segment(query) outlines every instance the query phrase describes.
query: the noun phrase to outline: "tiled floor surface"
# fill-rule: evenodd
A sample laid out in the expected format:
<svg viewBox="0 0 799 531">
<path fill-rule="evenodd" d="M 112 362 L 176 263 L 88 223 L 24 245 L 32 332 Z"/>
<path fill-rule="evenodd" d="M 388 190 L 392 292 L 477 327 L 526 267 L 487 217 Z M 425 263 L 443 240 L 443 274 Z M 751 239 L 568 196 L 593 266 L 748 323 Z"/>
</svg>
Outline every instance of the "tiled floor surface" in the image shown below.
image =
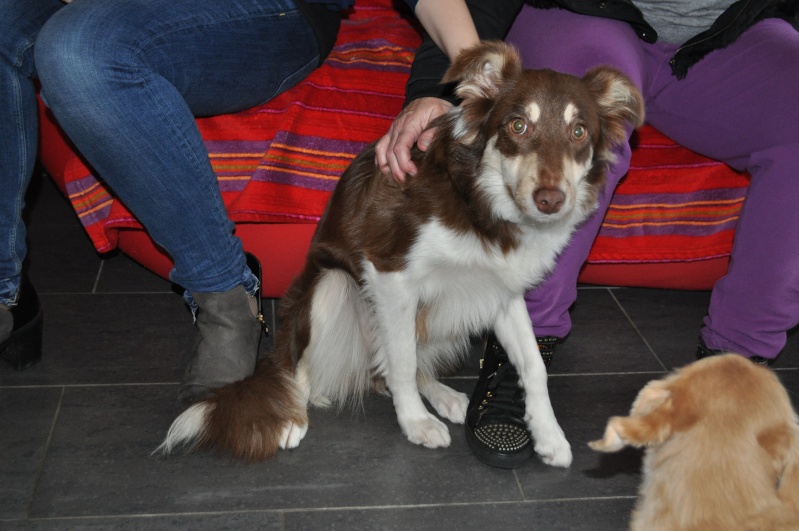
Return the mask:
<svg viewBox="0 0 799 531">
<path fill-rule="evenodd" d="M 624 530 L 639 481 L 640 454 L 636 450 L 601 456 L 588 449 L 585 442 L 600 437 L 607 417 L 626 412 L 640 387 L 670 368 L 691 362 L 698 328 L 709 293 L 634 289 L 582 288 L 573 314 L 574 330 L 568 342 L 560 347 L 550 373 L 550 390 L 556 414 L 574 449 L 574 464 L 568 469 L 552 469 L 534 459 L 518 470 L 492 469 L 472 458 L 459 425 L 450 425 L 454 441 L 449 449 L 431 450 L 411 445 L 402 437 L 389 400 L 372 396 L 359 413 L 311 410 L 312 428 L 299 448 L 266 463 L 246 466 L 207 454 L 156 458 L 151 456 L 172 420 L 173 401 L 192 336 L 191 319 L 171 284 L 150 274 L 124 256 L 98 257 L 65 201 L 46 180 L 33 195 L 30 216 L 30 275 L 46 309 L 43 362 L 19 374 L 2 363 L 0 382 L 0 529 L 432 529 L 437 531 L 468 529 Z M 799 387 L 799 335 L 795 333 L 775 367 L 797 403 Z M 462 371 L 447 381 L 456 388 L 470 393 L 476 379 L 476 354 Z"/>
</svg>

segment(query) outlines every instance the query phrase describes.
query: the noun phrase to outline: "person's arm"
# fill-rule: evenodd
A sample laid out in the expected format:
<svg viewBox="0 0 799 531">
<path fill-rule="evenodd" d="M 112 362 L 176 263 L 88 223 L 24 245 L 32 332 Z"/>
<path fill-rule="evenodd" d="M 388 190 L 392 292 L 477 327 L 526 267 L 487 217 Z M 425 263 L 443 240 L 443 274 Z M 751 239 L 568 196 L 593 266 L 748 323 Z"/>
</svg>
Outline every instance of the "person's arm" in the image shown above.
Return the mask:
<svg viewBox="0 0 799 531">
<path fill-rule="evenodd" d="M 465 29 L 450 22 L 446 10 L 429 10 L 426 20 L 419 19 L 426 31 L 429 32 L 428 26 L 434 24 L 440 29 L 436 40 L 429 33 L 423 34 L 423 40 L 416 52 L 409 79 L 406 85 L 406 106 L 414 99 L 424 97 L 440 97 L 453 103 L 457 102 L 449 89 L 440 83 L 454 56 L 445 53 L 440 45 L 440 41 L 449 41 L 448 47 L 459 50 L 463 48 L 477 43 L 472 36 L 465 40 L 458 40 L 457 35 L 461 33 L 470 34 L 472 29 L 476 31 L 478 40 L 504 39 L 525 1 L 523 0 L 460 0 L 449 0 L 467 7 L 472 21 Z M 419 0 L 416 9 L 417 15 L 420 8 L 424 9 L 424 0 Z M 441 0 L 426 0 L 434 4 Z"/>
<path fill-rule="evenodd" d="M 463 48 L 477 43 L 471 30 L 476 30 L 478 39 L 504 39 L 525 0 L 467 0 L 464 4 L 464 0 L 419 0 L 415 10 L 424 28 L 432 34 L 423 34 L 423 42 L 417 50 L 409 79 L 406 85 L 406 100 L 405 107 L 392 124 L 388 132 L 377 142 L 375 163 L 384 173 L 389 174 L 399 182 L 404 182 L 406 175 L 414 175 L 417 169 L 410 156 L 410 150 L 415 142 L 422 151 L 427 149 L 435 131 L 427 128 L 431 121 L 445 112 L 457 102 L 450 85 L 441 84 L 441 80 L 450 63 L 450 58 L 439 45 L 456 55 Z M 461 12 L 452 4 L 467 5 L 472 23 L 449 14 Z M 439 9 L 431 5 L 438 3 L 447 4 L 449 8 Z"/>
<path fill-rule="evenodd" d="M 415 9 L 415 14 L 427 33 L 440 50 L 444 52 L 451 62 L 462 49 L 470 47 L 478 43 L 479 39 L 474 22 L 464 0 L 418 0 Z"/>
</svg>

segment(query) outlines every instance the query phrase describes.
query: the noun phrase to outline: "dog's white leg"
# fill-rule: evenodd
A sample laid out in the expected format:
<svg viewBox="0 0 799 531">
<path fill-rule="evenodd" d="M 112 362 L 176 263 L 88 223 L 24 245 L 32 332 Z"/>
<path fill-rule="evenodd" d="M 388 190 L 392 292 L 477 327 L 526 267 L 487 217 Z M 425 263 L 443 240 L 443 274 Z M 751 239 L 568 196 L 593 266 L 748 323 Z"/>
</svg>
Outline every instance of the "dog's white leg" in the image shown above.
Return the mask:
<svg viewBox="0 0 799 531">
<path fill-rule="evenodd" d="M 299 425 L 291 422 L 282 430 L 280 437 L 279 446 L 282 449 L 291 449 L 297 447 L 308 431 L 308 424 Z M 308 401 L 310 394 L 310 385 L 307 364 L 302 358 L 296 367 L 295 376 L 295 382 L 300 394 L 300 400 L 307 406 Z"/>
<path fill-rule="evenodd" d="M 469 401 L 468 397 L 463 393 L 457 391 L 445 385 L 431 376 L 420 373 L 417 379 L 420 392 L 430 403 L 438 413 L 438 414 L 452 422 L 461 424 L 464 423 Z"/>
<path fill-rule="evenodd" d="M 511 362 L 516 368 L 525 393 L 525 417 L 535 442 L 535 450 L 546 464 L 567 467 L 571 464 L 572 454 L 570 446 L 554 415 L 547 387 L 547 373 L 538 348 L 524 300 L 520 295 L 511 301 L 505 311 L 501 312 L 495 324 L 495 334 L 506 351 Z"/>
<path fill-rule="evenodd" d="M 411 442 L 430 448 L 447 447 L 451 441 L 447 426 L 427 410 L 422 401 L 417 383 L 417 366 L 416 314 L 418 301 L 401 277 L 401 273 L 378 274 L 378 282 L 374 282 L 370 289 L 376 323 L 375 332 L 380 336 L 377 340 L 377 358 L 393 400 L 398 421 L 403 432 Z"/>
</svg>

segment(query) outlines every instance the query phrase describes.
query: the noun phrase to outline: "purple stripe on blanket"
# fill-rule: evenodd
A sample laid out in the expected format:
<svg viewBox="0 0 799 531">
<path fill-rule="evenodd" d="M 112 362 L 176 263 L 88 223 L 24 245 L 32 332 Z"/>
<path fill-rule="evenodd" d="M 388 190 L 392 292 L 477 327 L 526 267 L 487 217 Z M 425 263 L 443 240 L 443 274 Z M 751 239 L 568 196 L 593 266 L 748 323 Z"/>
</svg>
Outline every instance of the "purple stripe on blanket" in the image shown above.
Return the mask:
<svg viewBox="0 0 799 531">
<path fill-rule="evenodd" d="M 323 191 L 332 191 L 341 175 L 355 155 L 363 149 L 364 144 L 360 142 L 347 141 L 300 135 L 284 131 L 279 131 L 272 143 L 271 148 L 265 155 L 260 166 L 253 176 L 253 180 L 275 183 Z"/>
<path fill-rule="evenodd" d="M 104 221 L 109 217 L 112 203 L 112 197 L 99 184 L 93 175 L 89 175 L 84 178 L 66 182 L 65 186 L 67 194 L 83 226 L 87 227 L 95 223 Z"/>
<path fill-rule="evenodd" d="M 269 145 L 270 141 L 240 141 L 236 140 L 224 141 L 219 141 L 205 140 L 205 144 L 208 151 L 212 156 L 215 154 L 229 154 L 234 153 L 257 154 L 265 152 Z"/>
<path fill-rule="evenodd" d="M 361 142 L 351 141 L 297 134 L 287 131 L 279 131 L 272 142 L 277 150 L 279 146 L 290 146 L 299 150 L 303 150 L 319 152 L 319 157 L 334 157 L 349 161 L 364 148 L 365 144 Z"/>
<path fill-rule="evenodd" d="M 746 187 L 738 187 L 734 188 L 723 188 L 681 193 L 638 194 L 614 194 L 612 206 L 638 206 L 656 204 L 662 204 L 673 205 L 701 201 L 705 202 L 730 201 L 745 197 L 747 189 Z"/>
<path fill-rule="evenodd" d="M 258 170 L 257 177 L 259 181 L 269 182 L 279 184 L 326 192 L 332 192 L 338 182 L 338 178 L 325 179 L 305 176 L 294 173 L 290 173 L 276 168 L 272 168 L 268 170 Z"/>
</svg>

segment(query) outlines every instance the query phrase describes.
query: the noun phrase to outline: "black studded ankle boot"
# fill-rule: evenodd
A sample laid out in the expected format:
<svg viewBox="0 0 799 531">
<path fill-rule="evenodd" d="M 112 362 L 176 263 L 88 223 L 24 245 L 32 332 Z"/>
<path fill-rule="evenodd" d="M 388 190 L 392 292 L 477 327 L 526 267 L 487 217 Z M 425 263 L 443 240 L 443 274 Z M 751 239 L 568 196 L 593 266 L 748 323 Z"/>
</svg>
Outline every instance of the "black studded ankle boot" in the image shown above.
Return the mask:
<svg viewBox="0 0 799 531">
<path fill-rule="evenodd" d="M 481 363 L 480 374 L 468 407 L 465 424 L 467 441 L 478 460 L 491 466 L 502 468 L 518 468 L 533 456 L 533 446 L 524 417 L 524 391 L 520 386 L 517 372 L 508 359 L 507 355 L 492 333 L 488 339 Z"/>
<path fill-rule="evenodd" d="M 0 357 L 8 363 L 16 370 L 21 371 L 40 361 L 42 353 L 43 314 L 36 291 L 25 276 L 23 275 L 17 299 L 17 304 L 11 307 L 0 305 Z"/>
<path fill-rule="evenodd" d="M 480 374 L 468 407 L 465 425 L 467 441 L 478 460 L 491 466 L 502 468 L 518 468 L 531 458 L 534 452 L 533 444 L 525 420 L 524 392 L 519 383 L 518 373 L 509 361 L 506 353 L 493 334 L 489 334 L 481 364 Z M 545 365 L 549 366 L 559 339 L 547 336 L 536 339 Z"/>
</svg>

